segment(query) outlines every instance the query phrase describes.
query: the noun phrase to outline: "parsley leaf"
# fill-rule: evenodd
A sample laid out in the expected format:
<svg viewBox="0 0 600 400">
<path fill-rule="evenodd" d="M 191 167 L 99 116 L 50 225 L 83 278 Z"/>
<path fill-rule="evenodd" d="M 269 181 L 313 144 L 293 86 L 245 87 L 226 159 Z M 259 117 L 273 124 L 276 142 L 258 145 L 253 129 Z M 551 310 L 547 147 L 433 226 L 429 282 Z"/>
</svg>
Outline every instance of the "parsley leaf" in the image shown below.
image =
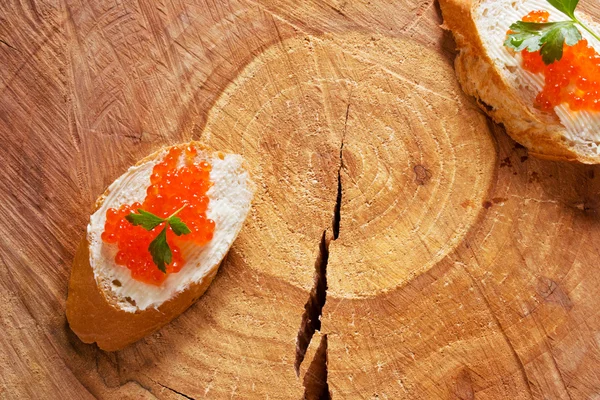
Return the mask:
<svg viewBox="0 0 600 400">
<path fill-rule="evenodd" d="M 137 209 L 139 214 L 131 213 L 124 218 L 135 226 L 141 225 L 144 229 L 149 231 L 153 229 L 165 220 L 153 214 L 142 209 Z"/>
<path fill-rule="evenodd" d="M 547 65 L 552 63 L 561 59 L 563 54 L 563 44 L 565 43 L 569 46 L 575 45 L 582 37 L 578 29 L 572 24 L 559 29 L 555 29 L 548 32 L 546 36 L 546 44 L 542 46 L 540 53 L 545 64 Z"/>
<path fill-rule="evenodd" d="M 149 245 L 148 249 L 152 256 L 153 262 L 157 265 L 158 269 L 164 273 L 166 273 L 166 264 L 170 264 L 172 259 L 172 253 L 170 248 L 167 242 L 166 232 L 168 231 L 166 225 L 163 229 Z"/>
<path fill-rule="evenodd" d="M 191 231 L 187 226 L 179 217 L 174 216 L 168 219 L 168 221 L 169 225 L 173 231 L 177 236 L 179 236 L 183 234 L 187 234 L 191 233 Z"/>
<path fill-rule="evenodd" d="M 525 49 L 531 52 L 540 51 L 543 60 L 546 65 L 550 64 L 561 59 L 563 54 L 563 47 L 564 43 L 570 46 L 574 45 L 582 38 L 581 34 L 573 21 L 542 23 L 538 23 L 518 21 L 511 25 L 509 33 L 504 45 L 519 52 Z"/>
<path fill-rule="evenodd" d="M 132 213 L 126 216 L 126 219 L 135 226 L 141 226 L 146 230 L 150 231 L 165 222 L 165 226 L 149 245 L 148 250 L 152 257 L 153 261 L 160 271 L 166 274 L 166 265 L 170 264 L 172 260 L 172 253 L 168 243 L 166 235 L 169 225 L 173 232 L 178 236 L 191 233 L 191 231 L 185 223 L 176 215 L 187 206 L 185 205 L 167 218 L 161 218 L 149 212 L 142 209 L 138 209 L 138 214 Z"/>
<path fill-rule="evenodd" d="M 535 52 L 539 51 L 545 64 L 548 65 L 561 59 L 563 54 L 563 48 L 565 43 L 569 46 L 573 46 L 582 39 L 581 32 L 577 29 L 576 25 L 582 28 L 600 42 L 600 36 L 579 20 L 574 13 L 580 0 L 547 0 L 547 2 L 570 18 L 570 21 L 538 23 L 519 21 L 511 25 L 504 45 L 519 52 L 525 49 L 531 52 Z"/>
<path fill-rule="evenodd" d="M 547 0 L 551 5 L 568 16 L 574 20 L 576 19 L 574 13 L 576 7 L 577 7 L 579 0 Z"/>
</svg>

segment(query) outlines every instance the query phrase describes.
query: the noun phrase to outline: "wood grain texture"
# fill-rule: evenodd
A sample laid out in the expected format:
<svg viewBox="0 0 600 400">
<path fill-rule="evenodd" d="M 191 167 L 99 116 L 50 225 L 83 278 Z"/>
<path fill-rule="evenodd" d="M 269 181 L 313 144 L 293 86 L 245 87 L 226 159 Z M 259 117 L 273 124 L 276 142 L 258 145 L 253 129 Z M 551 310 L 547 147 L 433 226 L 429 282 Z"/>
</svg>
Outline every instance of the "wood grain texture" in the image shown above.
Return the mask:
<svg viewBox="0 0 600 400">
<path fill-rule="evenodd" d="M 478 112 L 472 100 L 462 95 L 452 72 L 453 42 L 440 28 L 440 13 L 433 0 L 308 0 L 299 4 L 293 0 L 45 1 L 6 0 L 0 10 L 0 156 L 4 169 L 0 183 L 0 294 L 4 305 L 0 314 L 0 398 L 165 398 L 265 399 L 316 398 L 328 390 L 333 399 L 593 399 L 600 395 L 599 307 L 600 168 L 536 160 Z M 64 311 L 70 266 L 96 197 L 130 165 L 159 147 L 192 139 L 205 141 L 213 147 L 244 154 L 259 186 L 255 205 L 244 228 L 207 293 L 185 313 L 158 332 L 121 351 L 110 354 L 80 342 L 67 326 Z M 315 280 L 328 285 L 322 315 L 297 376 L 294 368 L 298 332 Z M 582 8 L 600 19 L 599 5 L 582 0 Z M 324 273 L 315 273 L 315 262 L 327 254 Z"/>
</svg>

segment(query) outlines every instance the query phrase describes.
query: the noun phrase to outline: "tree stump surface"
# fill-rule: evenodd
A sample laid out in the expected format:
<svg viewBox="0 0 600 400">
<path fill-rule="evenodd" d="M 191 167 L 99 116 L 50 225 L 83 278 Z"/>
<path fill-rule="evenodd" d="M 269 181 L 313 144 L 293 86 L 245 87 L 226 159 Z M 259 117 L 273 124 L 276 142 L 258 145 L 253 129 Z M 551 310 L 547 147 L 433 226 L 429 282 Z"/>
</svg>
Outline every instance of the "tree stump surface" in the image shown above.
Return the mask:
<svg viewBox="0 0 600 400">
<path fill-rule="evenodd" d="M 0 398 L 243 399 L 588 399 L 600 397 L 600 167 L 536 160 L 491 122 L 459 88 L 453 72 L 454 42 L 441 28 L 439 6 L 431 0 L 213 0 L 115 0 L 6 1 L 0 12 L 0 156 L 4 169 L 0 185 L 0 328 Z M 158 332 L 118 352 L 108 353 L 79 341 L 65 322 L 65 304 L 71 263 L 97 196 L 132 164 L 161 146 L 192 140 L 244 155 L 258 188 L 250 216 L 207 293 L 194 306 Z M 584 0 L 580 7 L 600 19 L 600 5 Z"/>
</svg>

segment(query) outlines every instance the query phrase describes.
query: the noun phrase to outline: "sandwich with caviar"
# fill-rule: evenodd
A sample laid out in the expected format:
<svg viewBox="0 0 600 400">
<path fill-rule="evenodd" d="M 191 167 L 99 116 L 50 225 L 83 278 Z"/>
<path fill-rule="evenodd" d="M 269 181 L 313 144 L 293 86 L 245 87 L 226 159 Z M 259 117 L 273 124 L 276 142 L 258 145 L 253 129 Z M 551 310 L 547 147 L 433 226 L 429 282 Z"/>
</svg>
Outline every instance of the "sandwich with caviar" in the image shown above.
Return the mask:
<svg viewBox="0 0 600 400">
<path fill-rule="evenodd" d="M 528 148 L 531 154 L 547 159 L 577 161 L 590 164 L 600 163 L 600 52 L 600 26 L 577 10 L 578 0 L 440 0 L 445 28 L 452 31 L 458 47 L 455 69 L 463 90 L 476 98 L 481 108 L 497 122 L 504 125 L 509 135 Z"/>
<path fill-rule="evenodd" d="M 78 249 L 72 268 L 67 301 L 67 317 L 71 328 L 84 343 L 96 343 L 101 349 L 112 351 L 120 349 L 155 331 L 182 313 L 205 292 L 213 279 L 221 262 L 239 233 L 250 209 L 253 192 L 253 185 L 242 156 L 212 151 L 197 141 L 162 149 L 140 161 L 110 185 L 97 201 L 87 229 L 86 237 Z"/>
</svg>

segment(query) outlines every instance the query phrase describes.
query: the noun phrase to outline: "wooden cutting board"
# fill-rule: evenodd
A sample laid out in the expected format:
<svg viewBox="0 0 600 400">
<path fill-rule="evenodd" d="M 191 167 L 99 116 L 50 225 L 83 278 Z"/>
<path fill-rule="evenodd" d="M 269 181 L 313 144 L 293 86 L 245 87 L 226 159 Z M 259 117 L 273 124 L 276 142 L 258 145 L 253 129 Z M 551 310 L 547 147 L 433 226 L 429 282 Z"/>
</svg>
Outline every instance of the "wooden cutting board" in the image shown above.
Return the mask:
<svg viewBox="0 0 600 400">
<path fill-rule="evenodd" d="M 453 75 L 454 42 L 441 28 L 439 6 L 431 0 L 212 0 L 116 0 L 8 1 L 0 9 L 0 158 L 4 170 L 0 182 L 0 328 L 0 398 L 231 399 L 567 399 L 600 399 L 600 168 L 536 160 L 481 113 L 461 92 Z M 183 315 L 157 333 L 121 351 L 109 354 L 82 343 L 69 329 L 64 315 L 70 265 L 96 197 L 135 161 L 162 146 L 192 139 L 244 155 L 259 186 L 252 212 L 210 290 Z M 582 0 L 582 7 L 599 19 L 600 8 L 594 0 Z"/>
</svg>

